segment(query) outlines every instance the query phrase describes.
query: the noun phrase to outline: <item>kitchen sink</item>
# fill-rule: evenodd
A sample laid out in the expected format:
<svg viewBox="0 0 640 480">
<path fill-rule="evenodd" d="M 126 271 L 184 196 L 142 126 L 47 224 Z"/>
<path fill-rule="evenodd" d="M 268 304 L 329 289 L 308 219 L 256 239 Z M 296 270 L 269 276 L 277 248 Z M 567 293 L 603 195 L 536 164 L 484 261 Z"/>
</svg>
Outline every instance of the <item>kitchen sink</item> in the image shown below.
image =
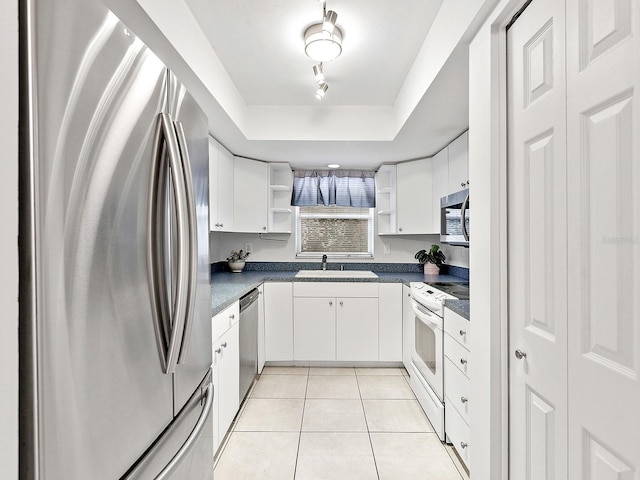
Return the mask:
<svg viewBox="0 0 640 480">
<path fill-rule="evenodd" d="M 377 278 L 377 275 L 373 271 L 335 270 L 301 270 L 294 276 L 297 278 Z"/>
</svg>

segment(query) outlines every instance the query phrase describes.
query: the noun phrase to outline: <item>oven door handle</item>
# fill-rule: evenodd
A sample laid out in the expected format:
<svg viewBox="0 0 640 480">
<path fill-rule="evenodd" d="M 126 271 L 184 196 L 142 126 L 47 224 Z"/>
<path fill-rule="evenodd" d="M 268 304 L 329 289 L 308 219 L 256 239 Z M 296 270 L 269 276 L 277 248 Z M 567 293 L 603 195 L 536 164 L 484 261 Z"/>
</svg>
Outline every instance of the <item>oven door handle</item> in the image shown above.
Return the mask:
<svg viewBox="0 0 640 480">
<path fill-rule="evenodd" d="M 443 326 L 442 324 L 442 320 L 436 315 L 426 311 L 422 308 L 419 305 L 415 300 L 411 299 L 412 308 L 416 316 L 424 323 L 431 328 L 435 330 L 442 330 Z"/>
</svg>

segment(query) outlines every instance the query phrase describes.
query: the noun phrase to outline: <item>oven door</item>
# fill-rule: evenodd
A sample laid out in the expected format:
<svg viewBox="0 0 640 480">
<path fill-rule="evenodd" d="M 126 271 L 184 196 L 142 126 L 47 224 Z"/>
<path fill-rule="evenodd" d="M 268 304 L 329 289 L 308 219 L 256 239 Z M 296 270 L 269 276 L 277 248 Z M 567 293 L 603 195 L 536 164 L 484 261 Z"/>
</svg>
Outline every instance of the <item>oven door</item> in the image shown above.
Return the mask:
<svg viewBox="0 0 640 480">
<path fill-rule="evenodd" d="M 414 315 L 414 341 L 412 355 L 412 360 L 419 372 L 424 378 L 440 401 L 443 402 L 443 391 L 444 387 L 443 374 L 443 322 L 442 318 L 438 316 L 412 299 L 411 302 Z"/>
</svg>

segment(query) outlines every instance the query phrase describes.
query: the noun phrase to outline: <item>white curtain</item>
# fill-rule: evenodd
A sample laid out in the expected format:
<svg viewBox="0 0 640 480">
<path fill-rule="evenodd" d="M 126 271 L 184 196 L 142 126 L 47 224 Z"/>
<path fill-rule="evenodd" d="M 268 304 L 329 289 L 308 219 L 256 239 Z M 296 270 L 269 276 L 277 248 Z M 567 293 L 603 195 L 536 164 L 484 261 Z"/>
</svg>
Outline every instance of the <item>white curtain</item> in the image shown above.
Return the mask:
<svg viewBox="0 0 640 480">
<path fill-rule="evenodd" d="M 294 175 L 294 181 L 291 205 L 296 206 L 336 205 L 349 207 L 370 208 L 375 207 L 375 172 L 371 171 L 353 170 L 295 170 Z"/>
</svg>

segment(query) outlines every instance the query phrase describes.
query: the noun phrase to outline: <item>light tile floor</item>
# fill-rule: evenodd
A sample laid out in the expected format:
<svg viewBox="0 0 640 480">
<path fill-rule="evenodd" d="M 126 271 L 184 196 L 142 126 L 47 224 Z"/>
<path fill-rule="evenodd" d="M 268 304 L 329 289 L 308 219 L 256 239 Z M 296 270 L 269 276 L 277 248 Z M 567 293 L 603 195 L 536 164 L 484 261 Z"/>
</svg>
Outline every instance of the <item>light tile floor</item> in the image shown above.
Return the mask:
<svg viewBox="0 0 640 480">
<path fill-rule="evenodd" d="M 254 386 L 217 458 L 214 473 L 215 480 L 460 480 L 469 478 L 451 448 L 441 443 L 410 389 L 404 369 L 386 368 L 265 367 L 261 378 Z"/>
</svg>

